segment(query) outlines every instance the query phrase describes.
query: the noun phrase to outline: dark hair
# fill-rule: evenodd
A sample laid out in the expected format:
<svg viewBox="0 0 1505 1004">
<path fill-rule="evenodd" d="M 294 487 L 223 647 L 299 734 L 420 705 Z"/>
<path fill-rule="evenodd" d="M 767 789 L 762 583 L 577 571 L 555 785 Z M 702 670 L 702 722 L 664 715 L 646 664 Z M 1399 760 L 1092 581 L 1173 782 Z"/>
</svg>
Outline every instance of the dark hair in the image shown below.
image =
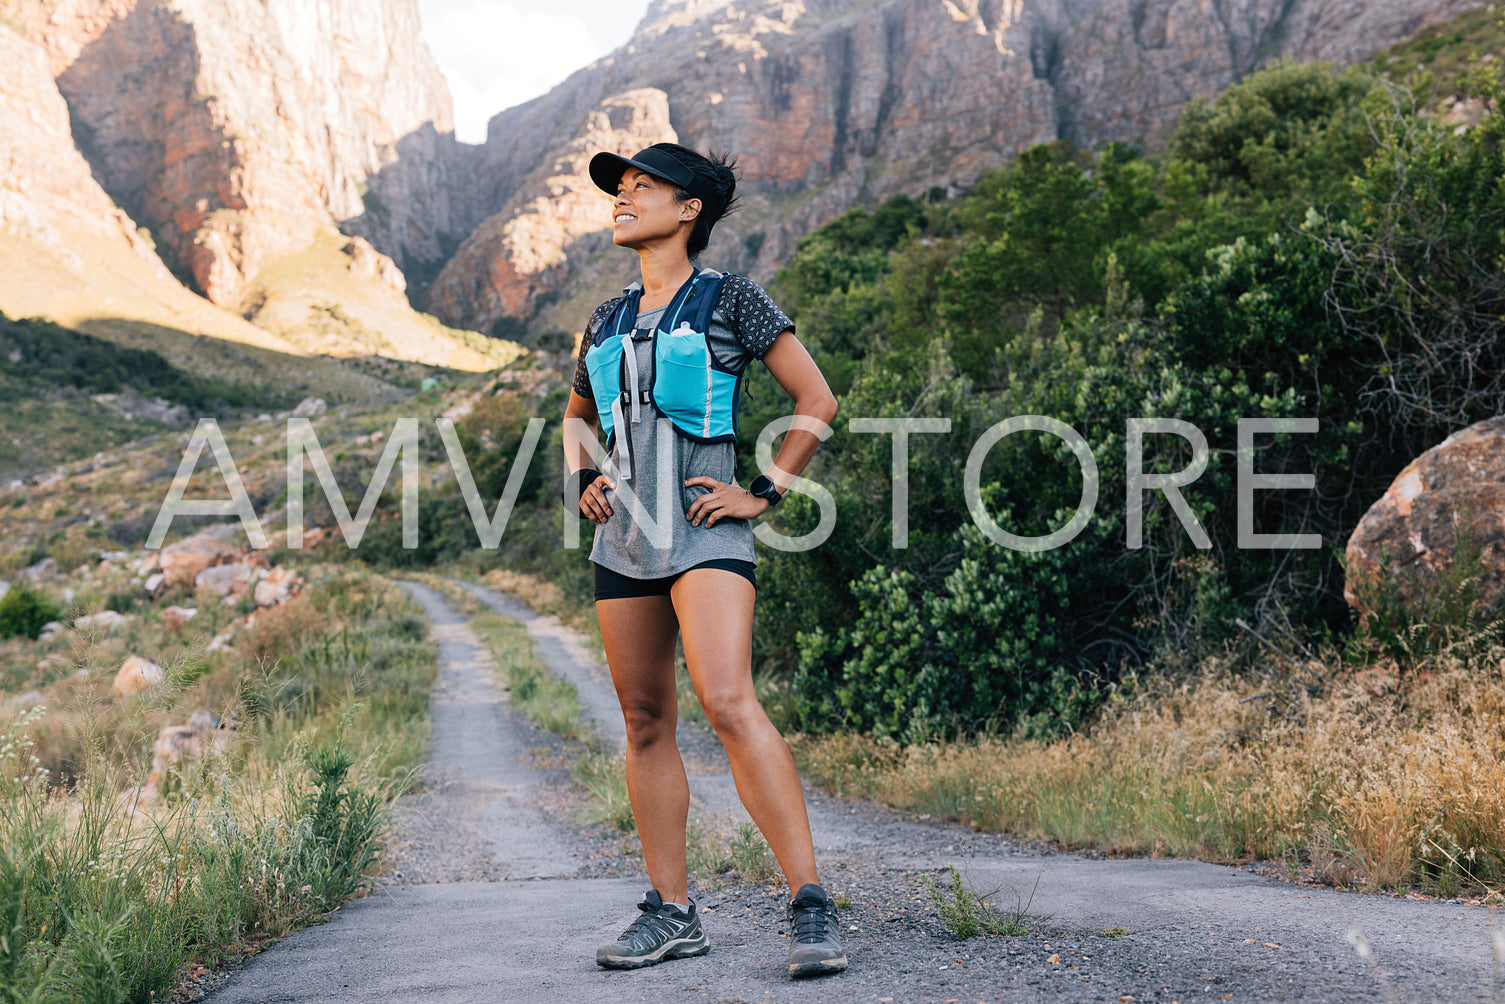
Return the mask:
<svg viewBox="0 0 1505 1004">
<path fill-rule="evenodd" d="M 661 143 L 658 147 L 672 151 L 681 162 L 694 173 L 693 180 L 686 186 L 673 186 L 676 202 L 683 203 L 692 198 L 700 198 L 702 205 L 687 243 L 687 254 L 693 259 L 707 248 L 712 229 L 718 221 L 738 209 L 739 203 L 736 193 L 735 160 L 725 153 L 708 152 L 706 156 L 679 144 Z"/>
</svg>

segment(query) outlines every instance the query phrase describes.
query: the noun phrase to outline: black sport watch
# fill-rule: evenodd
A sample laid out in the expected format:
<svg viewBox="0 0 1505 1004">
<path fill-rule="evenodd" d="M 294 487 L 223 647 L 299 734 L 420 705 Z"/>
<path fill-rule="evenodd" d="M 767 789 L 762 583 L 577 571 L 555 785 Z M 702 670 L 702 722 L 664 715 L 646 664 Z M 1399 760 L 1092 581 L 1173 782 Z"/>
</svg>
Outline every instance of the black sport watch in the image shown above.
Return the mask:
<svg viewBox="0 0 1505 1004">
<path fill-rule="evenodd" d="M 759 474 L 751 483 L 748 490 L 754 495 L 768 501 L 770 509 L 778 505 L 782 500 L 782 494 L 771 479 L 765 475 Z"/>
</svg>

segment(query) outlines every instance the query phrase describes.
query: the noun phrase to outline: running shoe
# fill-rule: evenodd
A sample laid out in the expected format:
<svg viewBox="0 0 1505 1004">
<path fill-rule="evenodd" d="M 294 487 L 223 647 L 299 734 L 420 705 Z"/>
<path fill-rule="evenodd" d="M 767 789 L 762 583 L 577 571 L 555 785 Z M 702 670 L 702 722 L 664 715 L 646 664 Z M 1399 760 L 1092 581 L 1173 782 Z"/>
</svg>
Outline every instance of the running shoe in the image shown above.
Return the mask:
<svg viewBox="0 0 1505 1004">
<path fill-rule="evenodd" d="M 693 900 L 689 903 L 689 911 L 685 912 L 674 906 L 664 904 L 656 890 L 650 890 L 638 907 L 641 913 L 616 941 L 598 948 L 596 960 L 599 966 L 621 969 L 634 969 L 674 959 L 706 954 L 710 947 Z"/>
<path fill-rule="evenodd" d="M 838 934 L 835 905 L 819 884 L 808 883 L 803 885 L 788 907 L 791 947 L 789 958 L 789 974 L 793 979 L 843 971 L 849 963 Z"/>
</svg>

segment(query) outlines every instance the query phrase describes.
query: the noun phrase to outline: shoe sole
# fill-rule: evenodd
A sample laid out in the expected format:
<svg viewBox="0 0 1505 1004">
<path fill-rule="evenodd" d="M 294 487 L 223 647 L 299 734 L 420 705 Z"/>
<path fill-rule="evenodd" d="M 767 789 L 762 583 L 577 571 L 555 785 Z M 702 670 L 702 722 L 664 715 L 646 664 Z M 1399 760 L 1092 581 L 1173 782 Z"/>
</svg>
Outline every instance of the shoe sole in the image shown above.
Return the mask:
<svg viewBox="0 0 1505 1004">
<path fill-rule="evenodd" d="M 838 972 L 845 970 L 849 964 L 845 954 L 841 957 L 797 964 L 789 966 L 789 977 L 794 978 L 804 978 Z"/>
<path fill-rule="evenodd" d="M 708 939 L 697 942 L 681 940 L 668 943 L 655 952 L 641 956 L 627 956 L 603 959 L 598 957 L 597 964 L 603 968 L 620 969 L 633 969 L 646 967 L 675 959 L 699 956 L 709 953 L 710 947 Z"/>
</svg>

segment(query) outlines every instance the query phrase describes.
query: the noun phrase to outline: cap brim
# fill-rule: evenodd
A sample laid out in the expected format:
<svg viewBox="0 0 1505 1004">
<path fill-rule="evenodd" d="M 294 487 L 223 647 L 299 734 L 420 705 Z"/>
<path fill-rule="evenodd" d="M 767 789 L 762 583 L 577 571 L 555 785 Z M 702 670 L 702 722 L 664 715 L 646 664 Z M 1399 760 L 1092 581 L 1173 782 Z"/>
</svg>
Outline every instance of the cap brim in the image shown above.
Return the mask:
<svg viewBox="0 0 1505 1004">
<path fill-rule="evenodd" d="M 607 152 L 601 152 L 593 156 L 589 166 L 589 173 L 594 183 L 609 195 L 616 196 L 621 177 L 629 167 L 638 169 L 672 184 L 683 185 L 690 179 L 677 179 L 650 165 L 634 159 Z"/>
</svg>

